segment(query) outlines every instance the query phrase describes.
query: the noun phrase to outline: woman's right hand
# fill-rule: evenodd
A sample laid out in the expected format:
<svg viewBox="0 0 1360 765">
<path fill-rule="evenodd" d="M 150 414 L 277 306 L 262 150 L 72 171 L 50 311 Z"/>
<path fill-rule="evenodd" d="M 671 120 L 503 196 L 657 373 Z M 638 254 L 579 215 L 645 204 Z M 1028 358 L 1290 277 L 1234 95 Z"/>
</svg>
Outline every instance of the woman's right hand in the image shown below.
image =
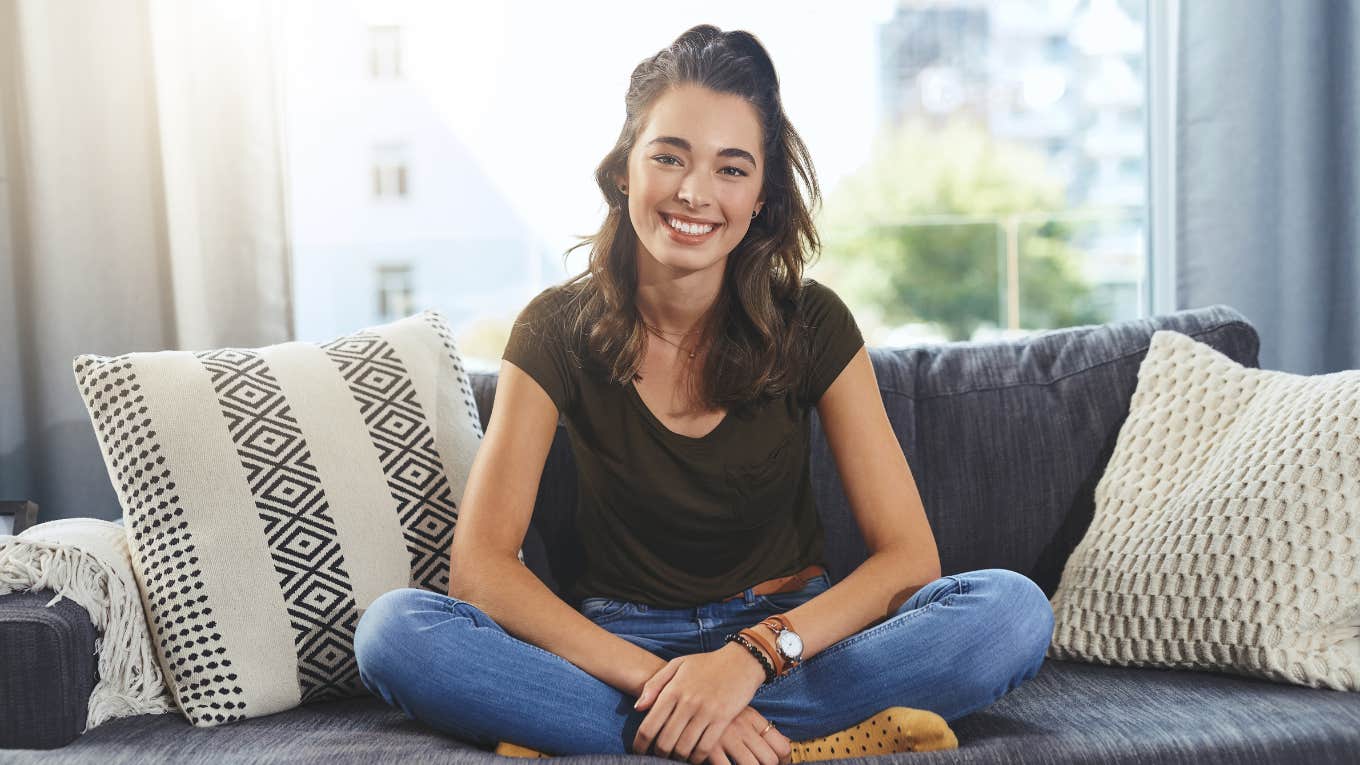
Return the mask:
<svg viewBox="0 0 1360 765">
<path fill-rule="evenodd" d="M 719 750 L 712 752 L 706 761 L 710 765 L 791 765 L 791 741 L 772 726 L 763 735 L 758 732 L 767 726 L 768 721 L 752 707 L 747 706 L 729 724 L 719 739 Z"/>
</svg>

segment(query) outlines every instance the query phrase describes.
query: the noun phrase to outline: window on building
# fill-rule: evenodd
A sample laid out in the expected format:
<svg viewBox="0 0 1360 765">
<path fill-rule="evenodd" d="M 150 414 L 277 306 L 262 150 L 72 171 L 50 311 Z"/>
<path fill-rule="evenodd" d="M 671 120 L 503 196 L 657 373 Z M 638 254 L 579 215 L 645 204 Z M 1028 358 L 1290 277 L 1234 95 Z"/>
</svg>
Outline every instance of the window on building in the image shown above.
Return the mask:
<svg viewBox="0 0 1360 765">
<path fill-rule="evenodd" d="M 402 198 L 408 196 L 408 169 L 407 150 L 405 144 L 386 144 L 375 147 L 372 168 L 373 197 L 382 198 Z"/>
<path fill-rule="evenodd" d="M 414 267 L 408 263 L 382 264 L 377 267 L 377 311 L 379 320 L 384 322 L 406 317 L 416 312 L 415 296 Z"/>
<path fill-rule="evenodd" d="M 369 26 L 369 44 L 370 74 L 373 79 L 402 79 L 402 32 L 400 26 L 390 25 Z"/>
</svg>

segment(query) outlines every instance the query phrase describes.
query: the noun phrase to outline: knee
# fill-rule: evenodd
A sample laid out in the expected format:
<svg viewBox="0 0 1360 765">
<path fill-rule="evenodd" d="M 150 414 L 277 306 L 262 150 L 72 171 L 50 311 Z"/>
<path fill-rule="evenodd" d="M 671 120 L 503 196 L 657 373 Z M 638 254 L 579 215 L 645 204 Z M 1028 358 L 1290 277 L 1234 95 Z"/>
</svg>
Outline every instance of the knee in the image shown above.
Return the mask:
<svg viewBox="0 0 1360 765">
<path fill-rule="evenodd" d="M 995 568 L 973 572 L 981 577 L 979 588 L 987 594 L 989 607 L 985 610 L 1000 627 L 996 632 L 998 653 L 1009 654 L 1013 668 L 1027 678 L 1038 672 L 1052 639 L 1055 619 L 1050 602 L 1040 586 L 1028 577 L 1012 570 Z"/>
<path fill-rule="evenodd" d="M 433 593 L 409 587 L 389 591 L 376 598 L 362 614 L 355 628 L 354 645 L 356 662 L 365 680 L 387 676 L 389 667 L 402 661 L 394 654 L 399 650 L 410 648 L 409 642 L 406 637 L 412 623 L 412 615 L 419 607 L 418 600 Z"/>
</svg>

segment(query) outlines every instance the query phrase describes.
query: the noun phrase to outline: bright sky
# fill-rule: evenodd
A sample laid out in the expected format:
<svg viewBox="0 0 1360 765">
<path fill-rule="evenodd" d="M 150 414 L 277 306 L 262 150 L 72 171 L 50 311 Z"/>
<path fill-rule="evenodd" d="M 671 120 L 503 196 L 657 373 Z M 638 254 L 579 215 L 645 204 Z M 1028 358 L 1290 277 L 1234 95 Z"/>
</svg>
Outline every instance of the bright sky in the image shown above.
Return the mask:
<svg viewBox="0 0 1360 765">
<path fill-rule="evenodd" d="M 866 160 L 878 113 L 877 26 L 892 16 L 893 0 L 790 0 L 751 2 L 699 0 L 663 7 L 613 0 L 585 4 L 520 0 L 477 3 L 406 0 L 358 0 L 368 23 L 402 23 L 408 75 L 421 84 L 450 128 L 480 159 L 487 174 L 557 254 L 576 241 L 571 235 L 593 233 L 604 215 L 604 203 L 592 177 L 596 166 L 616 138 L 624 116 L 623 98 L 632 69 L 690 27 L 702 23 L 751 32 L 765 45 L 779 74 L 786 113 L 809 147 L 825 195 L 845 176 Z M 580 249 L 572 255 L 571 268 L 579 268 L 585 256 Z"/>
</svg>

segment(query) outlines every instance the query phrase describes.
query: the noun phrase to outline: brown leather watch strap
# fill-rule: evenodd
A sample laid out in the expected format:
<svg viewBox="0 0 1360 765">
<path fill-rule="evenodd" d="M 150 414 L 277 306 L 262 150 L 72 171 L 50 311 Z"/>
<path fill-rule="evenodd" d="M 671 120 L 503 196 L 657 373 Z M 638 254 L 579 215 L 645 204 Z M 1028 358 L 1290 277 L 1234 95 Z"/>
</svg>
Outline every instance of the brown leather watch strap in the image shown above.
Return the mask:
<svg viewBox="0 0 1360 765">
<path fill-rule="evenodd" d="M 772 641 L 767 636 L 752 628 L 748 627 L 740 631 L 739 634 L 745 635 L 767 654 L 776 671 L 776 675 L 783 674 L 784 662 L 783 658 L 775 648 Z"/>
<path fill-rule="evenodd" d="M 777 648 L 777 639 L 781 628 L 797 633 L 792 627 L 791 622 L 785 614 L 774 614 L 762 620 L 757 626 L 763 626 L 772 634 L 771 643 L 775 645 L 775 653 L 777 661 L 777 675 L 783 675 L 793 662 L 785 657 Z"/>
<path fill-rule="evenodd" d="M 767 620 L 773 620 L 778 622 L 786 629 L 792 632 L 797 632 L 794 628 L 787 614 L 779 613 L 767 617 Z"/>
</svg>

